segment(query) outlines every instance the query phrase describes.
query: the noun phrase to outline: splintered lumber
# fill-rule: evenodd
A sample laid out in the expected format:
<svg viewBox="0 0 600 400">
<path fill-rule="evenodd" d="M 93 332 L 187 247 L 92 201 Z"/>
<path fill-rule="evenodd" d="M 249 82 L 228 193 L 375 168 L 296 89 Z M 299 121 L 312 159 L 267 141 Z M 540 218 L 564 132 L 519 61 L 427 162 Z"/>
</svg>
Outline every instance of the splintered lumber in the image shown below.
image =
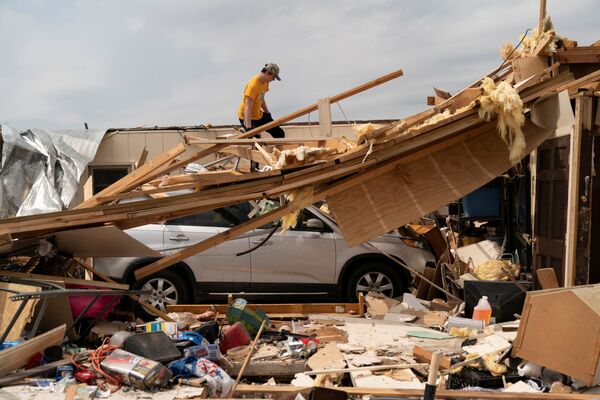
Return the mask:
<svg viewBox="0 0 600 400">
<path fill-rule="evenodd" d="M 252 309 L 259 308 L 268 315 L 275 314 L 283 315 L 286 314 L 338 314 L 343 313 L 361 315 L 361 307 L 360 303 L 304 303 L 302 304 L 248 304 L 245 306 Z M 224 304 L 207 305 L 180 304 L 176 305 L 167 305 L 168 312 L 190 312 L 196 314 L 200 314 L 209 310 L 214 310 L 221 314 L 225 314 L 227 310 L 228 305 Z"/>
<path fill-rule="evenodd" d="M 170 172 L 176 169 L 184 167 L 188 164 L 204 157 L 210 155 L 223 148 L 228 146 L 228 144 L 218 144 L 200 151 L 193 155 L 167 165 L 165 162 L 148 163 L 134 172 L 144 169 L 144 171 L 139 173 L 134 177 L 130 177 L 133 173 L 121 179 L 98 194 L 104 196 L 117 194 L 134 188 L 148 181 Z M 318 104 L 316 103 L 244 133 L 237 135 L 231 139 L 240 139 L 249 138 L 255 135 L 305 115 L 318 109 Z M 404 75 L 402 70 L 398 70 L 351 89 L 330 97 L 330 101 L 334 103 Z M 77 208 L 88 207 L 99 204 L 95 196 L 81 203 Z M 170 158 L 169 161 L 176 157 L 180 153 Z M 151 164 L 153 168 L 144 168 Z"/>
<path fill-rule="evenodd" d="M 56 328 L 17 345 L 0 351 L 0 377 L 3 377 L 12 371 L 25 365 L 31 356 L 42 351 L 48 347 L 61 344 L 66 332 L 66 325 L 64 324 Z"/>
<path fill-rule="evenodd" d="M 317 137 L 307 137 L 305 138 L 255 138 L 233 139 L 204 139 L 196 138 L 188 140 L 187 143 L 190 145 L 222 144 L 231 145 L 253 145 L 257 143 L 265 145 L 294 144 L 314 145 L 313 143 L 321 142 L 325 143 L 335 141 L 330 137 L 325 137 L 321 138 Z"/>
<path fill-rule="evenodd" d="M 600 63 L 600 46 L 583 46 L 579 47 L 572 47 L 564 48 L 556 52 L 555 59 L 562 64 L 569 64 L 592 63 Z"/>
<path fill-rule="evenodd" d="M 436 397 L 442 399 L 502 399 L 512 400 L 516 399 L 523 400 L 590 400 L 599 398 L 597 394 L 561 393 L 531 393 L 527 392 L 519 393 L 510 393 L 491 391 L 472 391 L 458 390 L 438 389 L 436 392 Z M 423 398 L 423 389 L 404 389 L 382 388 L 354 387 L 337 387 L 334 389 L 352 395 L 369 395 L 373 396 L 405 398 Z M 290 395 L 312 389 L 281 384 L 272 386 L 260 385 L 241 384 L 237 386 L 236 393 L 247 395 L 255 394 Z"/>
</svg>

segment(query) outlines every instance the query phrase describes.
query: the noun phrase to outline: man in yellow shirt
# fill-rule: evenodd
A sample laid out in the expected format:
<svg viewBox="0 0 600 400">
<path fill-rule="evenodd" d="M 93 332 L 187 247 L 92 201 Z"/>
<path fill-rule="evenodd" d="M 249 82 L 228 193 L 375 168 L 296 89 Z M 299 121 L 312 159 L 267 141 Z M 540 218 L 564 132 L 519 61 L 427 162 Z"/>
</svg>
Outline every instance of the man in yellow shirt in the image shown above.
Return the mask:
<svg viewBox="0 0 600 400">
<path fill-rule="evenodd" d="M 244 129 L 248 131 L 273 121 L 272 117 L 264 97 L 269 88 L 269 83 L 276 79 L 280 82 L 279 71 L 279 67 L 273 63 L 269 63 L 264 66 L 259 74 L 251 78 L 247 84 L 244 90 L 242 101 L 238 109 L 238 118 Z M 274 138 L 285 138 L 285 133 L 281 127 L 275 127 L 267 130 Z"/>
</svg>

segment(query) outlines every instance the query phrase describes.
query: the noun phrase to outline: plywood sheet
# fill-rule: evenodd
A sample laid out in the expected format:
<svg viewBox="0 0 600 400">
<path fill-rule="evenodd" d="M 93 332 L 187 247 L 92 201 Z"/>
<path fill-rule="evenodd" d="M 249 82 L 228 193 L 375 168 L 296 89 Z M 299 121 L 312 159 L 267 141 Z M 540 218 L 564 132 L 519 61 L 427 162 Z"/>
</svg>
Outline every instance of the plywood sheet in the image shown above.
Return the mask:
<svg viewBox="0 0 600 400">
<path fill-rule="evenodd" d="M 72 230 L 59 232 L 52 235 L 56 240 L 58 249 L 64 252 L 72 254 L 78 257 L 125 257 L 160 256 L 160 253 L 150 248 L 128 235 L 118 228 L 113 226 L 98 227 Z"/>
<path fill-rule="evenodd" d="M 396 169 L 328 197 L 329 204 L 343 232 L 346 241 L 352 246 L 362 243 L 394 229 L 457 199 L 462 197 L 490 181 L 510 167 L 507 147 L 498 134 L 494 123 L 490 123 L 470 132 L 464 141 L 442 150 L 427 154 L 417 160 L 402 164 Z M 543 142 L 553 131 L 540 128 L 529 121 L 524 129 L 527 145 L 526 154 Z"/>
<path fill-rule="evenodd" d="M 2 290 L 5 289 L 20 292 L 36 292 L 40 290 L 40 287 L 2 282 L 0 285 L 0 311 L 1 315 L 0 320 L 0 334 L 4 332 L 17 310 L 21 303 L 21 301 L 13 301 L 9 298 L 14 295 L 14 292 L 9 292 Z M 15 324 L 11 329 L 6 339 L 8 341 L 17 340 L 21 338 L 21 333 L 24 327 L 30 320 L 33 314 L 34 308 L 38 300 L 29 300 L 20 314 Z"/>
</svg>

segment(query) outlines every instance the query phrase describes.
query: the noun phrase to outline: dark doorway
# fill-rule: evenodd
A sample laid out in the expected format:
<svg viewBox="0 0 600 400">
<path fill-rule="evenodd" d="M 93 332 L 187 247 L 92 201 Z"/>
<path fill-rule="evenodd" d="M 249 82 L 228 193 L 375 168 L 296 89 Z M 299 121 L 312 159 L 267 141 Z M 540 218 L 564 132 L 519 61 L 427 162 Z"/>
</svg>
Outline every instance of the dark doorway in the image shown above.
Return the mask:
<svg viewBox="0 0 600 400">
<path fill-rule="evenodd" d="M 534 269 L 550 267 L 554 268 L 559 285 L 564 285 L 564 272 L 565 240 L 567 209 L 569 156 L 570 136 L 565 136 L 544 142 L 537 151 L 536 192 L 535 225 L 534 230 L 536 241 L 534 245 Z"/>
</svg>

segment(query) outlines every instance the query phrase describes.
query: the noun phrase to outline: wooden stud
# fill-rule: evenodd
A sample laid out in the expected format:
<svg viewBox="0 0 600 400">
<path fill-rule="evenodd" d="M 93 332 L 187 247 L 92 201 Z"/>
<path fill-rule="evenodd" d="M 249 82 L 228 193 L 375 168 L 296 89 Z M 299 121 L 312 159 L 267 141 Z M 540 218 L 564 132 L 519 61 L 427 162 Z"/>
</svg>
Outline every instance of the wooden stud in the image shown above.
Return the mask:
<svg viewBox="0 0 600 400">
<path fill-rule="evenodd" d="M 322 136 L 331 137 L 332 135 L 332 124 L 330 104 L 330 97 L 324 97 L 326 98 L 319 99 L 317 103 L 318 104 L 319 122 L 319 131 Z"/>
<path fill-rule="evenodd" d="M 569 170 L 567 210 L 567 227 L 565 237 L 565 266 L 564 274 L 566 287 L 574 286 L 576 282 L 576 265 L 579 217 L 580 173 L 581 147 L 584 129 L 591 129 L 592 107 L 592 99 L 588 96 L 581 95 L 576 98 L 575 115 L 576 119 L 575 126 L 571 136 L 569 160 Z"/>
</svg>

